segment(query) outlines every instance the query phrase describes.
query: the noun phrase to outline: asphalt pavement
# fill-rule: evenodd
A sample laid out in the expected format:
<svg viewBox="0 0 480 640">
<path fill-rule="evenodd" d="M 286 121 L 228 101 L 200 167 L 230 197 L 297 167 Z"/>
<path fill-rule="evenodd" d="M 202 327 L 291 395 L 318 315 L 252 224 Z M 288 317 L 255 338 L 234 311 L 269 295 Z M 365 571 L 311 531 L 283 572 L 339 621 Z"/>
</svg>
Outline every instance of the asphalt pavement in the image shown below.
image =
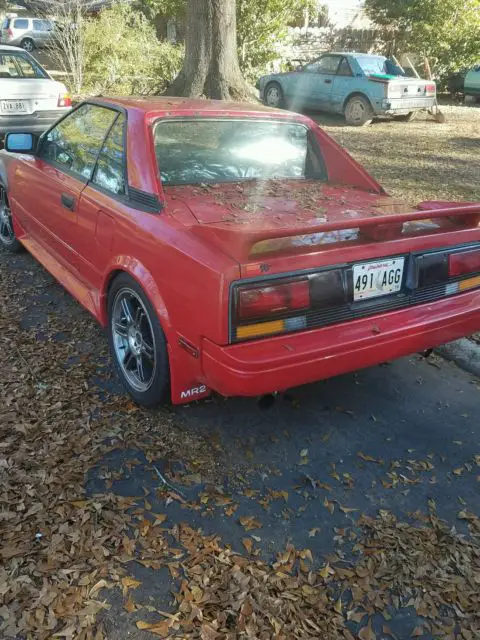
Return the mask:
<svg viewBox="0 0 480 640">
<path fill-rule="evenodd" d="M 260 526 L 249 533 L 261 557 L 269 561 L 288 544 L 310 549 L 317 567 L 338 547 L 337 532 L 354 526 L 360 514 L 376 516 L 379 510 L 388 510 L 407 522 L 417 512 L 427 513 L 433 504 L 440 518 L 467 535 L 465 523 L 456 517 L 463 508 L 480 514 L 479 471 L 471 457 L 480 454 L 480 380 L 437 355 L 427 360 L 418 355 L 296 389 L 271 401 L 215 398 L 208 402 L 154 412 L 153 418 L 173 417 L 180 441 L 198 437 L 216 452 L 216 466 L 205 475 L 200 465 L 197 474 L 191 460 L 183 460 L 181 444 L 174 453 L 151 461 L 134 449 L 113 450 L 93 467 L 85 480 L 88 496 L 104 491 L 113 470 L 116 478 L 107 488 L 122 496 L 149 495 L 152 513 L 166 513 L 170 525 L 186 522 L 208 534 L 219 534 L 223 543 L 243 553 L 246 532 L 240 521 L 250 518 Z M 88 315 L 28 254 L 13 256 L 0 252 L 0 268 L 15 272 L 25 291 L 19 321 L 25 332 L 35 332 L 39 341 L 45 339 L 52 317 L 64 329 L 52 337 L 59 341 L 76 337 L 80 352 L 90 359 L 98 358 L 98 375 L 92 382 L 108 393 L 122 393 L 108 362 L 97 352 L 96 341 L 85 343 L 75 331 L 75 321 Z M 142 584 L 134 597 L 166 611 L 170 606 L 175 585 L 165 568 L 156 571 L 134 564 L 130 569 Z M 107 628 L 115 638 L 150 637 L 133 625 L 142 614 L 131 614 L 124 610 L 120 593 L 106 593 L 112 608 L 104 617 Z M 395 611 L 389 624 L 399 638 L 408 638 L 418 623 L 414 610 Z M 183 501 L 166 501 L 156 492 L 162 477 L 188 502 L 200 508 L 186 509 Z M 96 335 L 99 342 L 104 339 L 100 327 Z"/>
</svg>

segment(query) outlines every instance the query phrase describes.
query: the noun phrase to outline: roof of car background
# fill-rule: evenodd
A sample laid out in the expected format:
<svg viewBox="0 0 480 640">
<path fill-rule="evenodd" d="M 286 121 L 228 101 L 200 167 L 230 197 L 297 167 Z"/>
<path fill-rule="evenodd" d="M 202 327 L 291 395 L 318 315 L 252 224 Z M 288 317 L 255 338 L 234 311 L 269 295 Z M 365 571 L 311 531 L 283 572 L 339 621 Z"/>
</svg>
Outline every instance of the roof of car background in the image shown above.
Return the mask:
<svg viewBox="0 0 480 640">
<path fill-rule="evenodd" d="M 238 114 L 250 116 L 273 116 L 283 119 L 308 120 L 304 115 L 272 108 L 258 103 L 229 102 L 218 100 L 214 100 L 161 96 L 148 96 L 146 97 L 101 97 L 94 99 L 103 102 L 121 106 L 127 109 L 131 109 L 142 112 L 153 118 L 163 115 L 174 114 L 199 115 L 213 113 L 219 113 L 227 115 L 233 115 Z"/>
</svg>

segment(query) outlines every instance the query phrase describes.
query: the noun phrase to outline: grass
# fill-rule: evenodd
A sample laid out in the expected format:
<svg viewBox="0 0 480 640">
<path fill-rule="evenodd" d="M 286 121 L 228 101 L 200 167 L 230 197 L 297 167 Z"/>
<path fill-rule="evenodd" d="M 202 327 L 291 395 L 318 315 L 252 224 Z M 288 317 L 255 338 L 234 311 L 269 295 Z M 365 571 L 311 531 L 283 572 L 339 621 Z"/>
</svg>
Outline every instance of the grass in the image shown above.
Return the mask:
<svg viewBox="0 0 480 640">
<path fill-rule="evenodd" d="M 370 126 L 360 128 L 346 127 L 341 118 L 315 114 L 315 118 L 323 128 L 353 155 L 385 188 L 393 196 L 414 204 L 423 200 L 480 201 L 480 107 L 456 106 L 446 106 L 441 108 L 447 118 L 446 124 L 439 124 L 422 116 L 410 123 L 391 121 L 375 122 Z"/>
</svg>

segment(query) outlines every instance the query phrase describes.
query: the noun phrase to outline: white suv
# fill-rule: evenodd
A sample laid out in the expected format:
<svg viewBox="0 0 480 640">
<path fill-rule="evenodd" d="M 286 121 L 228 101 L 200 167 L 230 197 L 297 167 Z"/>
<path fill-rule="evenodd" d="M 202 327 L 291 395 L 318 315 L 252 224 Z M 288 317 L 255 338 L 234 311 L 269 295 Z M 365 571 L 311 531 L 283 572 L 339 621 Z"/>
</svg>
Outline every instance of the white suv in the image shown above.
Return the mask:
<svg viewBox="0 0 480 640">
<path fill-rule="evenodd" d="M 8 132 L 23 131 L 35 133 L 41 133 L 47 129 L 71 108 L 71 99 L 64 84 L 55 81 L 39 63 L 23 49 L 0 44 L 0 139 Z"/>
<path fill-rule="evenodd" d="M 19 46 L 30 52 L 37 48 L 45 47 L 52 44 L 54 23 L 50 20 L 38 18 L 19 17 L 14 15 L 5 18 L 0 30 L 0 42 L 14 46 Z"/>
</svg>

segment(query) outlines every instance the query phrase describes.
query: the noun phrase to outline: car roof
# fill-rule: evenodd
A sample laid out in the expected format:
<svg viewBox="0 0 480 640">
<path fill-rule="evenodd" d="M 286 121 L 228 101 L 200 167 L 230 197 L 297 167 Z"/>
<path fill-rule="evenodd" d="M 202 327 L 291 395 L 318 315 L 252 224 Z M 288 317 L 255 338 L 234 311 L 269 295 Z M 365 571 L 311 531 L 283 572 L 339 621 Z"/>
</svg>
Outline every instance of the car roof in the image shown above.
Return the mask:
<svg viewBox="0 0 480 640">
<path fill-rule="evenodd" d="M 128 109 L 134 109 L 145 113 L 151 116 L 173 112 L 177 113 L 181 112 L 198 114 L 205 113 L 224 113 L 229 115 L 240 113 L 254 116 L 273 115 L 283 118 L 302 120 L 303 116 L 286 111 L 276 109 L 259 104 L 219 101 L 221 100 L 200 99 L 160 96 L 149 96 L 147 97 L 103 97 L 94 99 L 98 101 L 118 105 Z"/>
<path fill-rule="evenodd" d="M 4 44 L 0 44 L 0 51 L 19 51 L 25 53 L 25 51 L 23 48 L 9 45 Z"/>
</svg>

